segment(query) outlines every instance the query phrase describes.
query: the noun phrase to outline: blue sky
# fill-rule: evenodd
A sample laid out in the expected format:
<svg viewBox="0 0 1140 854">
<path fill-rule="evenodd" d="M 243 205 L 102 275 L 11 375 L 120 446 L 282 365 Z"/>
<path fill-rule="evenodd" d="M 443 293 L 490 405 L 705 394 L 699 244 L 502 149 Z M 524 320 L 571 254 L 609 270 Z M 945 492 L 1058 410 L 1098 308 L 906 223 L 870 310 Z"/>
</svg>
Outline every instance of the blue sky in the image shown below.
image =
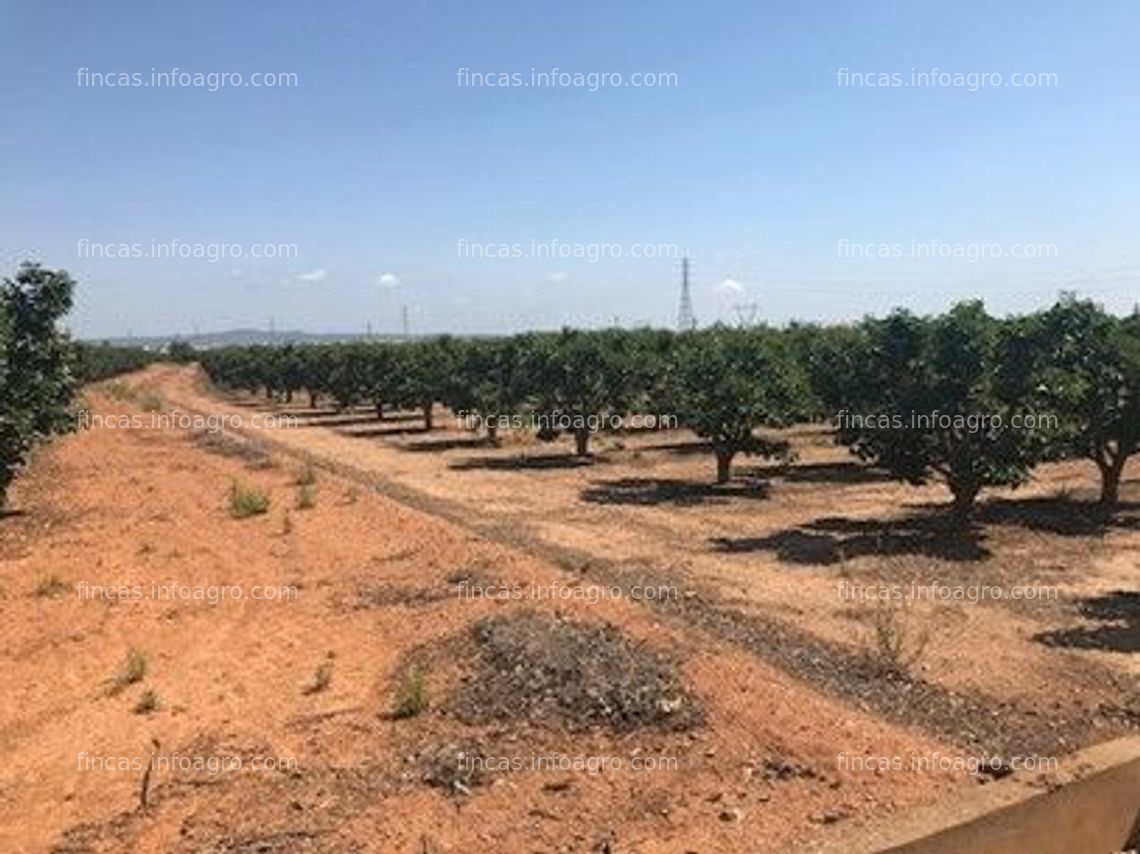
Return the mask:
<svg viewBox="0 0 1140 854">
<path fill-rule="evenodd" d="M 734 305 L 754 303 L 768 320 L 853 318 L 899 305 L 936 312 L 957 299 L 980 295 L 997 314 L 1041 306 L 1067 287 L 1126 311 L 1140 296 L 1138 258 L 1140 5 L 1125 0 L 1076 4 L 945 2 L 616 3 L 316 2 L 85 3 L 2 0 L 0 183 L 0 266 L 6 275 L 27 254 L 72 271 L 81 284 L 73 328 L 84 336 L 175 333 L 267 324 L 318 331 L 397 330 L 406 304 L 414 331 L 491 332 L 540 327 L 676 322 L 680 262 L 678 257 L 629 258 L 642 245 L 692 257 L 695 311 L 702 322 L 735 318 Z M 292 72 L 295 87 L 115 87 L 79 84 L 83 72 L 143 74 L 177 68 L 184 72 Z M 460 70 L 530 74 L 530 70 L 672 74 L 676 85 L 654 87 L 460 86 Z M 96 258 L 90 244 L 220 245 L 295 245 L 296 258 Z M 839 71 L 903 74 L 932 70 L 990 75 L 985 86 L 841 86 Z M 464 258 L 461 241 L 476 246 L 556 242 L 572 254 L 616 257 Z M 1018 71 L 1054 75 L 1051 85 L 1010 86 Z"/>
</svg>

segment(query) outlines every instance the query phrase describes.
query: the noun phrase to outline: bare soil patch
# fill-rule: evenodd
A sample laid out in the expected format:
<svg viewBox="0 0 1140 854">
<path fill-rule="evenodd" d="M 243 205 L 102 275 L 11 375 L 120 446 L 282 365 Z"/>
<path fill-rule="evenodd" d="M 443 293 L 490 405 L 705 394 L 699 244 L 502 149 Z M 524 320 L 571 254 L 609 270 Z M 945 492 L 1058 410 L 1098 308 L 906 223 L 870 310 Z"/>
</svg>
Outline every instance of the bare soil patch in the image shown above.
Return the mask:
<svg viewBox="0 0 1140 854">
<path fill-rule="evenodd" d="M 976 784 L 970 776 L 930 768 L 883 776 L 836 764 L 839 754 L 954 755 L 954 745 L 817 691 L 737 644 L 626 597 L 568 601 L 473 598 L 458 595 L 460 583 L 593 585 L 589 575 L 377 494 L 361 480 L 318 470 L 311 510 L 295 511 L 296 467 L 265 438 L 268 461 L 203 441 L 189 430 L 97 430 L 70 436 L 53 445 L 16 488 L 15 507 L 26 512 L 0 521 L 0 585 L 5 629 L 0 654 L 10 688 L 0 700 L 0 850 L 89 852 L 320 851 L 566 851 L 787 850 Z M 468 652 L 440 660 L 427 677 L 427 705 L 411 717 L 390 714 L 416 651 L 441 648 L 462 637 Z M 449 700 L 468 696 L 464 674 L 498 675 L 516 704 L 512 709 L 496 695 L 463 718 Z M 266 493 L 269 512 L 241 519 L 231 516 L 227 498 L 234 479 Z M 134 649 L 147 661 L 119 692 L 107 691 Z M 686 729 L 672 725 L 686 704 L 666 713 L 679 694 L 702 712 Z M 132 404 L 95 393 L 90 398 L 101 412 L 130 412 Z M 228 592 L 213 599 L 170 592 L 190 588 Z M 156 380 L 168 405 L 176 405 L 178 387 Z M 146 713 L 136 711 L 149 691 L 156 701 Z M 813 771 L 782 774 L 780 762 Z"/>
</svg>

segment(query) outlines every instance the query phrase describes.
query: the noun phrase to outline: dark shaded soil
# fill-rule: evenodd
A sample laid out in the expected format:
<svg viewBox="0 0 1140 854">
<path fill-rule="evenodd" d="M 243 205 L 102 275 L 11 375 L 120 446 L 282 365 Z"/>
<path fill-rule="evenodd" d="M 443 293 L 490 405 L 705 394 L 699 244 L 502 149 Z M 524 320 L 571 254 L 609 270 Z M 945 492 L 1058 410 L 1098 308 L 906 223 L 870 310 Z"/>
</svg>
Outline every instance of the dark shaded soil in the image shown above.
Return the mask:
<svg viewBox="0 0 1140 854">
<path fill-rule="evenodd" d="M 450 702 L 458 717 L 468 724 L 508 720 L 563 727 L 572 731 L 603 727 L 618 733 L 648 727 L 662 727 L 677 730 L 692 728 L 703 720 L 703 712 L 672 663 L 611 624 L 571 621 L 529 610 L 478 621 L 471 630 L 474 656 Z"/>
<path fill-rule="evenodd" d="M 920 726 L 977 754 L 1003 757 L 1035 755 L 1060 756 L 1080 746 L 1136 730 L 1136 708 L 1084 708 L 1041 710 L 1034 706 L 1005 701 L 979 692 L 959 693 L 909 674 L 889 671 L 873 660 L 854 654 L 841 645 L 816 636 L 774 618 L 740 612 L 704 594 L 648 601 L 648 605 L 665 611 L 724 640 L 748 650 L 828 694 L 846 699 L 891 721 Z M 685 581 L 663 571 L 600 565 L 595 561 L 588 564 L 589 576 L 600 583 L 686 587 Z M 1114 679 L 1107 671 L 1103 678 Z"/>
</svg>

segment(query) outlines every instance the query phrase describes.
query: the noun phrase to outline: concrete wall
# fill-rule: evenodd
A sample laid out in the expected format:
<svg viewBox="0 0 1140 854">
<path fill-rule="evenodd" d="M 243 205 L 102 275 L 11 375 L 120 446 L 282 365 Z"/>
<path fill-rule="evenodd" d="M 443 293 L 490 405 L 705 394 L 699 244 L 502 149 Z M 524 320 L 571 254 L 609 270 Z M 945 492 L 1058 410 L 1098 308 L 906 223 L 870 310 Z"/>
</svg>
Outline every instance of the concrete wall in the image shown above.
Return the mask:
<svg viewBox="0 0 1140 854">
<path fill-rule="evenodd" d="M 827 854 L 1115 854 L 1140 843 L 1140 738 L 1132 737 L 1101 744 L 1065 758 L 1057 772 L 1015 776 L 978 788 L 957 802 L 921 810 L 886 827 L 863 832 L 822 850 Z"/>
</svg>

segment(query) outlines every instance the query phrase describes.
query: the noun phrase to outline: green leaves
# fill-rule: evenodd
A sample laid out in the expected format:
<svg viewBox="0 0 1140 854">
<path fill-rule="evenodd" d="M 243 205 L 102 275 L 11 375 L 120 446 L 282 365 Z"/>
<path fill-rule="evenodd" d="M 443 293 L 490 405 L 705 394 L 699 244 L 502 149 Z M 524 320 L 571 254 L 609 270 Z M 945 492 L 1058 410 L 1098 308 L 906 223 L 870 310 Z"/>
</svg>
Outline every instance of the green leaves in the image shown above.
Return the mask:
<svg viewBox="0 0 1140 854">
<path fill-rule="evenodd" d="M 637 411 L 674 417 L 710 443 L 718 461 L 718 480 L 727 480 L 736 453 L 778 455 L 787 449 L 758 431 L 841 414 L 836 437 L 861 457 L 916 485 L 940 478 L 953 490 L 958 512 L 967 512 L 981 488 L 1022 484 L 1037 461 L 1084 455 L 1101 467 L 1106 501 L 1112 501 L 1124 462 L 1140 443 L 1140 313 L 1117 320 L 1093 304 L 1067 297 L 1047 312 L 1004 320 L 989 317 L 980 301 L 964 302 L 939 317 L 923 318 L 902 310 L 851 326 L 792 325 L 787 330 L 714 328 L 680 334 L 653 329 L 535 332 L 496 339 L 436 339 L 407 342 L 363 342 L 283 348 L 249 347 L 203 352 L 201 358 L 214 379 L 231 387 L 331 394 L 342 408 L 363 402 L 423 408 L 427 427 L 433 401 L 482 417 L 487 425 L 501 417 L 528 412 L 545 417 L 545 424 L 619 423 Z M 590 428 L 575 428 L 578 454 L 587 454 Z M 887 425 L 854 421 L 858 416 L 887 416 Z M 1037 415 L 1034 426 L 1014 426 L 1014 419 Z M 559 426 L 542 427 L 540 438 L 557 436 Z M 911 417 L 939 418 L 916 426 Z"/>
<path fill-rule="evenodd" d="M 57 329 L 57 323 L 71 307 L 74 282 L 66 272 L 45 270 L 37 264 L 24 263 L 14 279 L 5 278 L 0 288 L 0 507 L 4 502 L 8 486 L 32 449 L 51 435 L 74 429 L 75 420 L 71 408 L 76 383 L 73 370 L 74 352 L 68 337 Z"/>
<path fill-rule="evenodd" d="M 1036 459 L 1037 442 L 1032 431 L 1013 426 L 1014 415 L 1024 414 L 1024 400 L 1016 394 L 1001 355 L 1015 351 L 1016 338 L 1007 335 L 1004 324 L 988 316 L 979 302 L 960 303 L 947 314 L 930 320 L 899 311 L 884 319 L 863 322 L 867 346 L 847 397 L 847 407 L 837 414 L 837 436 L 860 457 L 881 466 L 907 482 L 920 485 L 937 476 L 943 479 L 954 493 L 956 513 L 966 515 L 981 488 L 994 485 L 1015 486 L 1025 482 Z"/>
<path fill-rule="evenodd" d="M 671 369 L 672 398 L 681 423 L 711 443 L 718 460 L 718 482 L 728 480 L 731 460 L 738 453 L 777 455 L 787 449 L 784 444 L 755 436 L 756 428 L 786 426 L 805 416 L 810 407 L 810 395 L 806 376 L 793 361 L 777 334 L 764 330 L 739 330 L 718 326 L 706 331 L 687 333 L 681 337 Z"/>
<path fill-rule="evenodd" d="M 1096 304 L 1067 295 L 1050 309 L 1024 321 L 1028 355 L 1019 365 L 1030 379 L 1028 394 L 1034 405 L 1055 415 L 1058 423 L 1047 433 L 1044 455 L 1049 458 L 1086 457 L 1097 465 L 1102 477 L 1101 503 L 1108 511 L 1114 508 L 1118 498 L 1120 477 L 1127 459 L 1140 451 L 1140 313 L 1120 320 L 1108 314 Z"/>
</svg>

